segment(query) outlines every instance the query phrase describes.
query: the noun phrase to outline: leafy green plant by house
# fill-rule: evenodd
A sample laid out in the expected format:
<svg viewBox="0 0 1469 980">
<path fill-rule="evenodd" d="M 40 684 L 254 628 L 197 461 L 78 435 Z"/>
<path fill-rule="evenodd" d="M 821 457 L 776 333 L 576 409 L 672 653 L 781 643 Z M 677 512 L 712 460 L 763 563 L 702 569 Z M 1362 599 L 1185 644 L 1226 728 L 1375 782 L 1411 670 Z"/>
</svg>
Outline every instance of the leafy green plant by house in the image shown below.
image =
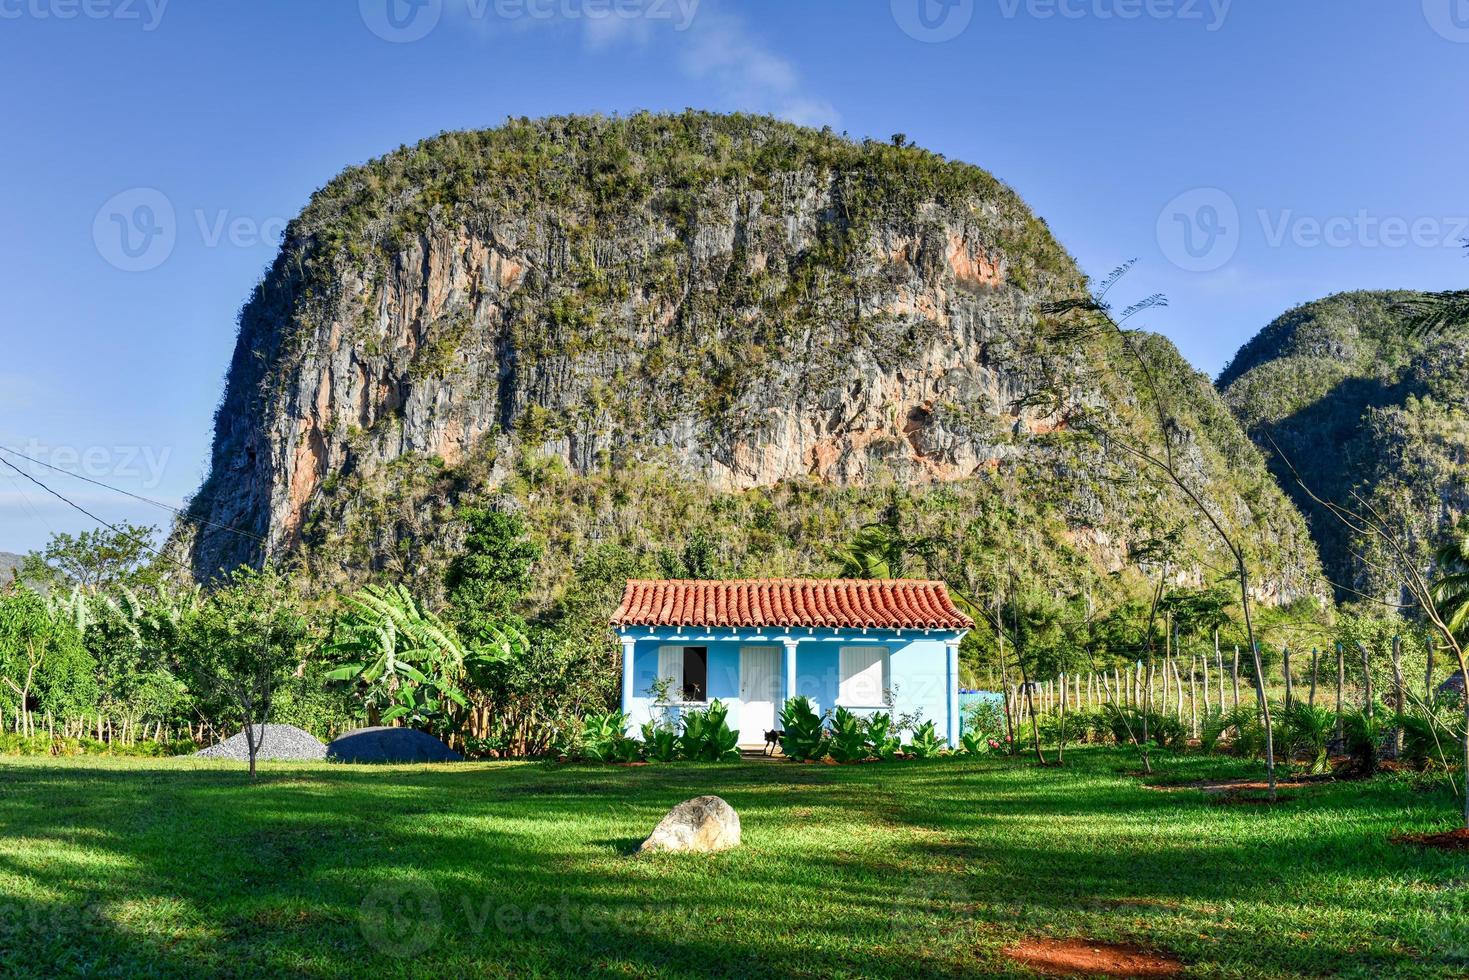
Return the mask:
<svg viewBox="0 0 1469 980">
<path fill-rule="evenodd" d="M 680 750 L 678 732 L 670 725 L 656 721 L 649 721 L 642 726 L 642 736 L 645 752 L 650 760 L 661 762 L 672 762 L 678 759 Z"/>
<path fill-rule="evenodd" d="M 986 755 L 990 749 L 988 737 L 981 731 L 971 729 L 963 732 L 960 741 L 960 749 L 963 754 L 971 756 Z"/>
<path fill-rule="evenodd" d="M 831 732 L 830 753 L 833 759 L 840 763 L 858 762 L 868 758 L 872 753 L 869 737 L 868 727 L 861 718 L 844 707 L 838 707 L 833 715 Z"/>
<path fill-rule="evenodd" d="M 787 700 L 783 706 L 780 721 L 784 734 L 781 740 L 782 752 L 793 761 L 804 761 L 823 758 L 827 751 L 827 741 L 823 717 L 817 714 L 808 698 L 800 696 Z"/>
<path fill-rule="evenodd" d="M 901 752 L 902 745 L 899 731 L 890 714 L 886 712 L 876 712 L 866 722 L 866 737 L 870 753 L 883 760 L 891 760 Z"/>
<path fill-rule="evenodd" d="M 908 754 L 920 759 L 925 759 L 937 756 L 946 746 L 944 741 L 937 735 L 935 722 L 930 720 L 923 723 L 914 731 L 906 750 Z"/>
<path fill-rule="evenodd" d="M 738 736 L 727 723 L 728 707 L 716 699 L 707 708 L 687 711 L 683 717 L 683 730 L 678 739 L 679 750 L 683 757 L 691 761 L 723 761 L 738 758 Z"/>
<path fill-rule="evenodd" d="M 608 713 L 588 715 L 583 721 L 580 743 L 581 756 L 592 761 L 625 763 L 636 761 L 640 754 L 640 745 L 626 734 L 629 717 L 625 711 L 616 711 Z"/>
</svg>

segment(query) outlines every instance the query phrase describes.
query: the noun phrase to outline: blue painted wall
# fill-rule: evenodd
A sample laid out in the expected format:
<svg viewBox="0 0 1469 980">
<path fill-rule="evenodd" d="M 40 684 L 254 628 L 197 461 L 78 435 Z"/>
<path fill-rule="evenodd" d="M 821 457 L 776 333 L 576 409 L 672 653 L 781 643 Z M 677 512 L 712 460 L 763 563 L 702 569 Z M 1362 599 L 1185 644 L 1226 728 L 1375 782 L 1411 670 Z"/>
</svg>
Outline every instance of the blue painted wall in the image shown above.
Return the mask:
<svg viewBox="0 0 1469 980">
<path fill-rule="evenodd" d="M 741 745 L 763 742 L 763 726 L 745 725 L 741 718 L 740 683 L 741 648 L 747 646 L 773 646 L 781 649 L 781 696 L 775 711 L 791 693 L 785 690 L 785 640 L 796 640 L 796 681 L 794 693 L 811 699 L 820 713 L 835 708 L 840 696 L 840 648 L 847 646 L 882 646 L 889 654 L 889 706 L 849 706 L 865 714 L 886 709 L 896 716 L 918 714 L 920 721 L 934 721 L 940 738 L 957 737 L 958 716 L 951 717 L 951 705 L 957 702 L 958 690 L 948 646 L 962 638 L 962 631 L 806 630 L 705 630 L 634 627 L 622 631 L 619 636 L 633 640 L 632 697 L 625 697 L 623 707 L 629 714 L 634 732 L 660 711 L 650 694 L 657 677 L 660 647 L 668 644 L 708 647 L 708 694 L 730 706 L 730 725 L 740 732 Z M 680 712 L 676 706 L 668 714 L 675 719 Z"/>
</svg>

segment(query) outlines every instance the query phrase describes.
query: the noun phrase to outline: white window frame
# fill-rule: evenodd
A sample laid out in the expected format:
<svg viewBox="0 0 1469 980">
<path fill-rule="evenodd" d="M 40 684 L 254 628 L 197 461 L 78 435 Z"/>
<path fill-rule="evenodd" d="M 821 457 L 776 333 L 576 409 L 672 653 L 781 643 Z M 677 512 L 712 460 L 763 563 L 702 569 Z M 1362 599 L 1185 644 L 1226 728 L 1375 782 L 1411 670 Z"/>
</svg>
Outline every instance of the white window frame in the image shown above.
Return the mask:
<svg viewBox="0 0 1469 980">
<path fill-rule="evenodd" d="M 839 651 L 838 690 L 837 705 L 851 709 L 887 709 L 889 692 L 891 688 L 891 652 L 888 647 L 874 644 L 842 646 Z M 878 667 L 880 671 L 880 688 L 875 699 L 858 698 L 851 695 L 849 685 L 856 677 L 869 671 L 874 667 Z M 862 670 L 854 673 L 850 666 L 852 657 L 863 656 L 865 665 Z"/>
</svg>

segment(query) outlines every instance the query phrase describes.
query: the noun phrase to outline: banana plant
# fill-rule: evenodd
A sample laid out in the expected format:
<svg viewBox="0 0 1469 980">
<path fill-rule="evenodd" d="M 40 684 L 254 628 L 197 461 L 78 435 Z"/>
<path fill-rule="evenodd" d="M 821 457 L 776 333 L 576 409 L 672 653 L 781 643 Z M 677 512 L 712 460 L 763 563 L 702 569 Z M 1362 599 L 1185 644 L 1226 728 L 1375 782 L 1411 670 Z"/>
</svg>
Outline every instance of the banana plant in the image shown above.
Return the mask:
<svg viewBox="0 0 1469 980">
<path fill-rule="evenodd" d="M 463 687 L 470 674 L 489 669 L 525 651 L 527 644 L 523 634 L 511 627 L 491 627 L 489 641 L 468 649 L 449 626 L 411 594 L 404 585 L 368 586 L 346 599 L 348 613 L 338 625 L 337 638 L 326 648 L 328 653 L 349 658 L 326 675 L 331 679 L 356 684 L 372 723 L 383 724 L 402 719 L 410 724 L 439 723 L 456 708 L 467 709 L 469 702 Z"/>
</svg>

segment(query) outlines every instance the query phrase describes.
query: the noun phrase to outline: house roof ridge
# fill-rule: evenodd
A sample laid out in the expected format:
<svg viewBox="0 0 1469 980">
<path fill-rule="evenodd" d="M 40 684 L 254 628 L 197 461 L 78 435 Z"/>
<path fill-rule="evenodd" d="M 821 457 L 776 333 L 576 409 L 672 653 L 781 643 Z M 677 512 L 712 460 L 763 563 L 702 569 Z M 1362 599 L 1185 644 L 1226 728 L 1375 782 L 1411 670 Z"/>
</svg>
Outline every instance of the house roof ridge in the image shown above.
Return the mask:
<svg viewBox="0 0 1469 980">
<path fill-rule="evenodd" d="M 736 627 L 791 627 L 925 629 L 969 629 L 975 623 L 955 605 L 944 582 L 930 579 L 784 578 L 724 579 L 628 579 L 622 603 L 610 621 L 615 626 Z"/>
</svg>

